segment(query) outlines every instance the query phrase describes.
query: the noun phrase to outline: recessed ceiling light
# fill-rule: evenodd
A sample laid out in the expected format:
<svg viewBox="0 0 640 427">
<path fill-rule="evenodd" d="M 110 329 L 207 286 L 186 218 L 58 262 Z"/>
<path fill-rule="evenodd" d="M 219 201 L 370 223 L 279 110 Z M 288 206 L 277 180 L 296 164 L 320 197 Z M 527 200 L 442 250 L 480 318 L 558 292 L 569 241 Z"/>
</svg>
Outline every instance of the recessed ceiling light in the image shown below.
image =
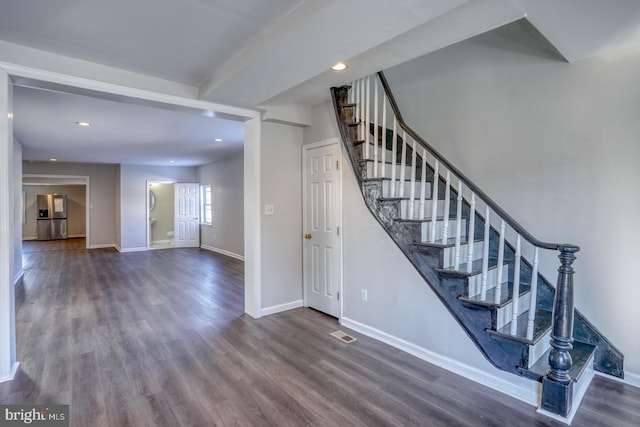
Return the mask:
<svg viewBox="0 0 640 427">
<path fill-rule="evenodd" d="M 330 68 L 334 71 L 342 71 L 346 69 L 347 67 L 347 65 L 346 64 L 342 62 L 339 62 Z"/>
<path fill-rule="evenodd" d="M 90 125 L 90 123 L 89 122 L 79 121 L 74 123 L 76 123 L 76 125 L 84 127 L 89 127 Z"/>
<path fill-rule="evenodd" d="M 11 113 L 8 113 L 8 117 L 9 119 L 13 119 L 14 116 L 13 113 L 9 112 Z"/>
<path fill-rule="evenodd" d="M 56 158 L 50 158 L 49 161 L 54 162 L 58 161 L 57 160 Z"/>
<path fill-rule="evenodd" d="M 171 164 L 175 163 L 175 160 L 169 160 L 169 163 L 173 163 Z"/>
<path fill-rule="evenodd" d="M 223 142 L 223 139 L 221 138 L 215 138 L 214 141 L 217 142 Z"/>
</svg>

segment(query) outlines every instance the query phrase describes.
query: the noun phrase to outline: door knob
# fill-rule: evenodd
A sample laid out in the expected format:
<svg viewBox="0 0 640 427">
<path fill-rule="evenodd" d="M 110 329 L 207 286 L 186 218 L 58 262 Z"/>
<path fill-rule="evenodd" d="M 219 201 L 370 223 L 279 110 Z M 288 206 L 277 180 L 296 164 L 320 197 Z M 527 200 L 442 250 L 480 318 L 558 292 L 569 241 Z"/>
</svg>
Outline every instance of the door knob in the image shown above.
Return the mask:
<svg viewBox="0 0 640 427">
<path fill-rule="evenodd" d="M 310 233 L 306 233 L 308 234 L 305 234 L 304 238 L 307 240 L 309 240 L 313 237 L 312 236 Z"/>
</svg>

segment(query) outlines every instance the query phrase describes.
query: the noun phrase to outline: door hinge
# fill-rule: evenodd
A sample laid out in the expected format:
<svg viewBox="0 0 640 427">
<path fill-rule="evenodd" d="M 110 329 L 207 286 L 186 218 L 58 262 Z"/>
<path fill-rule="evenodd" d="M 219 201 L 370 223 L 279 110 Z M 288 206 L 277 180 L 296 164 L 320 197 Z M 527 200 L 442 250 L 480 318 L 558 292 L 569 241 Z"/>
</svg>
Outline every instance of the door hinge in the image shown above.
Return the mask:
<svg viewBox="0 0 640 427">
<path fill-rule="evenodd" d="M 340 298 L 340 292 L 337 292 L 337 299 L 339 302 Z"/>
<path fill-rule="evenodd" d="M 337 230 L 337 234 L 339 237 L 340 233 L 340 228 L 338 225 Z"/>
<path fill-rule="evenodd" d="M 339 162 L 340 161 L 336 160 L 336 169 L 339 169 Z"/>
</svg>

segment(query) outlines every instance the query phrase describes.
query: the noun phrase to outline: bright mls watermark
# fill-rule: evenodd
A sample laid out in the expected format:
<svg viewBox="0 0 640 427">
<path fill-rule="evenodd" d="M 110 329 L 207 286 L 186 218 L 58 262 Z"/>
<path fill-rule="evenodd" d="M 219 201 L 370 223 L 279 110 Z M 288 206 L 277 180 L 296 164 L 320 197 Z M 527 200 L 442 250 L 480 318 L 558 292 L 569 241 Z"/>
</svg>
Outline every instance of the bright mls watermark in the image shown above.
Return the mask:
<svg viewBox="0 0 640 427">
<path fill-rule="evenodd" d="M 47 427 L 69 427 L 69 405 L 0 405 L 0 427 L 28 426 Z"/>
</svg>

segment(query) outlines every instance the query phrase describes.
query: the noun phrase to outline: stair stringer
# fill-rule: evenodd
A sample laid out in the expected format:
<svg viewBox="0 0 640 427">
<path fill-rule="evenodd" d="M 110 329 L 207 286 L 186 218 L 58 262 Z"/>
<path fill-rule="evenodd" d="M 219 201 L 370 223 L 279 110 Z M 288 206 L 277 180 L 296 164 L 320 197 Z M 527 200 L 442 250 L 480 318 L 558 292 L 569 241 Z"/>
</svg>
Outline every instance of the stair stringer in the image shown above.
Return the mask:
<svg viewBox="0 0 640 427">
<path fill-rule="evenodd" d="M 492 310 L 481 307 L 471 307 L 462 303 L 458 298 L 463 294 L 464 280 L 456 277 L 441 277 L 435 270 L 438 266 L 438 257 L 426 256 L 415 248 L 416 237 L 419 233 L 419 222 L 396 221 L 394 210 L 379 203 L 382 193 L 381 179 L 367 179 L 361 168 L 361 159 L 353 145 L 353 138 L 349 137 L 351 130 L 346 128 L 347 114 L 341 105 L 345 104 L 347 87 L 332 89 L 332 97 L 342 141 L 350 159 L 351 165 L 358 181 L 366 205 L 368 209 L 438 297 L 488 361 L 497 368 L 522 377 L 521 366 L 527 366 L 529 349 L 528 345 L 517 341 L 494 340 L 487 331 L 491 326 Z M 622 378 L 624 357 L 579 311 L 575 309 L 574 332 L 574 339 L 596 346 L 594 361 L 594 368 L 599 371 Z M 555 289 L 545 277 L 538 273 L 538 291 L 537 308 L 548 310 L 552 309 Z M 513 278 L 513 273 L 515 250 L 509 243 L 505 242 L 505 261 L 509 266 L 509 273 Z M 531 264 L 522 258 L 522 280 L 531 280 Z M 476 211 L 475 236 L 481 236 L 484 219 Z M 497 231 L 491 227 L 492 241 L 496 241 Z M 464 200 L 463 211 L 469 212 L 469 204 Z M 338 103 L 338 97 L 342 99 L 343 103 Z"/>
</svg>

